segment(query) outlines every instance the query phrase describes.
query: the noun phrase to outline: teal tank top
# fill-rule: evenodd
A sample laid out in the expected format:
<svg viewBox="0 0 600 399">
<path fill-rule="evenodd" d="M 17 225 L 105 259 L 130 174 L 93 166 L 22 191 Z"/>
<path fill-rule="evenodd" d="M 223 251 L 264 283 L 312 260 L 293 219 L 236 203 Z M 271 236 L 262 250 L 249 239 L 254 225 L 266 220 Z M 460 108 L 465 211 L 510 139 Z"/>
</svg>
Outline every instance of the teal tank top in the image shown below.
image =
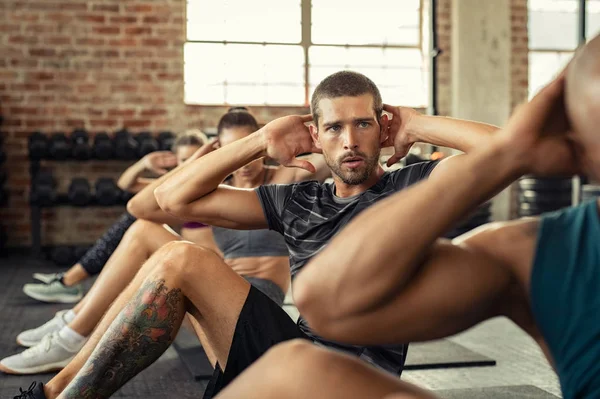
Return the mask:
<svg viewBox="0 0 600 399">
<path fill-rule="evenodd" d="M 536 253 L 532 271 L 530 289 L 532 311 L 537 324 L 551 352 L 560 381 L 564 399 L 600 398 L 600 221 L 596 201 L 592 201 L 575 207 L 544 215 L 539 226 Z"/>
</svg>

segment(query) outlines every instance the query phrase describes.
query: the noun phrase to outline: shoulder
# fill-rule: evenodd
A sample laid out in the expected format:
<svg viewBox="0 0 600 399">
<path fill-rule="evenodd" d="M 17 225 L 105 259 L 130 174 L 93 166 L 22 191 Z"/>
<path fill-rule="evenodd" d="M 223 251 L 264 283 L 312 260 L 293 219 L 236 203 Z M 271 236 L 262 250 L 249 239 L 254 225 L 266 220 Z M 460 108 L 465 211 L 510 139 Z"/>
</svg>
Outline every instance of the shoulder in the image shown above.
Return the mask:
<svg viewBox="0 0 600 399">
<path fill-rule="evenodd" d="M 439 161 L 426 161 L 409 165 L 391 172 L 386 173 L 381 179 L 388 179 L 385 183 L 392 183 L 398 188 L 405 187 L 425 179 L 429 176 L 434 169 L 439 163 Z"/>
</svg>

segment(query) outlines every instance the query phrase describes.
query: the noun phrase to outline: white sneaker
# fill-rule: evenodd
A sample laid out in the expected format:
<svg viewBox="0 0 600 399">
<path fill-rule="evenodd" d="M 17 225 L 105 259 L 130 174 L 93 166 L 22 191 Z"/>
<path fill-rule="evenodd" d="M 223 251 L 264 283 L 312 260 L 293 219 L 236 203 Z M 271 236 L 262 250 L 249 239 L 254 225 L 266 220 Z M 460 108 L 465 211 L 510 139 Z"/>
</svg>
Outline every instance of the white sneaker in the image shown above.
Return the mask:
<svg viewBox="0 0 600 399">
<path fill-rule="evenodd" d="M 34 273 L 33 276 L 34 279 L 39 281 L 45 284 L 48 284 L 53 281 L 61 279 L 64 273 L 60 272 L 61 273 Z"/>
<path fill-rule="evenodd" d="M 47 284 L 25 284 L 22 291 L 28 296 L 39 301 L 49 303 L 77 303 L 83 298 L 83 290 L 81 285 L 77 285 L 70 287 L 64 286 L 59 280 L 55 280 Z"/>
<path fill-rule="evenodd" d="M 40 343 L 44 336 L 58 331 L 68 324 L 64 321 L 64 316 L 69 310 L 63 310 L 56 313 L 55 317 L 41 326 L 37 328 L 24 331 L 17 336 L 16 340 L 19 345 L 27 347 L 31 347 Z"/>
<path fill-rule="evenodd" d="M 77 348 L 69 348 L 60 338 L 56 332 L 45 336 L 39 344 L 30 348 L 19 354 L 5 358 L 0 361 L 0 371 L 10 374 L 35 374 L 61 370 L 71 361 L 81 348 L 83 344 Z"/>
</svg>

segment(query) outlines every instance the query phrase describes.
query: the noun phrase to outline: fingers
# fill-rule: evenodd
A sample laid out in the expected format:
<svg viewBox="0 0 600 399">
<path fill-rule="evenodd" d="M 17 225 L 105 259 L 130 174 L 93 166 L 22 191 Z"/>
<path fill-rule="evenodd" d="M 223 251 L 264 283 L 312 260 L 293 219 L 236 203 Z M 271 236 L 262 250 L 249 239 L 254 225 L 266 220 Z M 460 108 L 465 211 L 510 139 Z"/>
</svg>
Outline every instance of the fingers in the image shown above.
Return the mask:
<svg viewBox="0 0 600 399">
<path fill-rule="evenodd" d="M 313 117 L 312 114 L 309 114 L 305 115 L 301 115 L 300 117 L 302 121 L 304 123 L 313 121 Z"/>
<path fill-rule="evenodd" d="M 399 161 L 402 157 L 402 156 L 398 154 L 395 154 L 389 158 L 386 163 L 387 166 L 390 167 Z"/>
<path fill-rule="evenodd" d="M 312 173 L 316 173 L 316 169 L 313 164 L 307 161 L 295 158 L 283 166 L 290 167 L 295 167 L 299 168 L 304 169 Z"/>
<path fill-rule="evenodd" d="M 383 104 L 383 110 L 392 114 L 393 115 L 397 115 L 398 113 L 398 107 L 387 104 Z"/>
</svg>

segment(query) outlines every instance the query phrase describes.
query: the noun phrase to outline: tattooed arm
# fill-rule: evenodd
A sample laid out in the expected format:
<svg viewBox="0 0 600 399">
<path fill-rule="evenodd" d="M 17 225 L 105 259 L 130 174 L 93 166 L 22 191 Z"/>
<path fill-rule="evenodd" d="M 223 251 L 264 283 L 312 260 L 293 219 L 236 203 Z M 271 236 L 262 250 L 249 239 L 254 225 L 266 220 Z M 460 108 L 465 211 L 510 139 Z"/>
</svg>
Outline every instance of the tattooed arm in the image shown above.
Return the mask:
<svg viewBox="0 0 600 399">
<path fill-rule="evenodd" d="M 145 283 L 138 292 L 137 296 L 128 303 L 111 325 L 77 376 L 58 398 L 108 398 L 128 381 L 155 361 L 167 349 L 174 339 L 185 315 L 185 304 L 183 295 L 179 289 L 169 289 L 163 280 L 156 280 Z"/>
</svg>

